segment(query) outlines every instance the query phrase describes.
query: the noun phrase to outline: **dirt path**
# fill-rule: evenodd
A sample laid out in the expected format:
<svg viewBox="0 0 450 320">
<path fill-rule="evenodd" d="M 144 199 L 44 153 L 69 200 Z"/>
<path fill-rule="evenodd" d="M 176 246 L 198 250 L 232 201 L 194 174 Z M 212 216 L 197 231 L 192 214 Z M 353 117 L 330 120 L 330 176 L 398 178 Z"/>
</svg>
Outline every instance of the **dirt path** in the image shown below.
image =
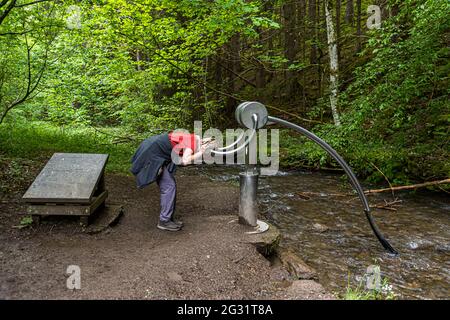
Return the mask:
<svg viewBox="0 0 450 320">
<path fill-rule="evenodd" d="M 106 183 L 110 193 L 108 201 L 124 205 L 125 213 L 117 226 L 95 235 L 85 234 L 77 219 L 65 218 L 44 219 L 38 228 L 19 229 L 12 227 L 20 224 L 21 217 L 17 214 L 26 208 L 18 201 L 26 188 L 26 183 L 18 187 L 18 191 L 2 195 L 0 206 L 0 299 L 157 299 L 289 299 L 294 298 L 315 299 L 330 298 L 315 281 L 287 281 L 290 277 L 283 268 L 271 266 L 270 262 L 257 252 L 254 246 L 243 241 L 243 226 L 229 222 L 236 217 L 238 189 L 230 184 L 213 182 L 204 177 L 190 176 L 180 169 L 177 174 L 178 190 L 178 216 L 186 223 L 183 231 L 172 233 L 155 229 L 158 220 L 159 194 L 157 187 L 153 185 L 143 190 L 136 190 L 133 177 L 107 174 Z M 66 286 L 66 270 L 69 265 L 78 265 L 81 270 L 81 290 L 68 290 Z"/>
</svg>

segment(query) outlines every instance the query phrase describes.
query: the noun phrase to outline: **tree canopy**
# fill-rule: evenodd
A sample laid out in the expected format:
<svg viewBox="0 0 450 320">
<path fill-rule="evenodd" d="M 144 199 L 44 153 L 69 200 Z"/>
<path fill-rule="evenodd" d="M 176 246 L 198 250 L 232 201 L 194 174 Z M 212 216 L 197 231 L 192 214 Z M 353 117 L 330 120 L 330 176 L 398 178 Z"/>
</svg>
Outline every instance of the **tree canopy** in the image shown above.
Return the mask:
<svg viewBox="0 0 450 320">
<path fill-rule="evenodd" d="M 448 94 L 449 52 L 449 3 L 445 0 L 381 0 L 377 1 L 341 0 L 100 0 L 81 1 L 71 0 L 1 0 L 0 5 L 0 123 L 42 120 L 61 126 L 119 127 L 129 135 L 147 135 L 180 127 L 191 128 L 194 120 L 202 120 L 205 124 L 221 128 L 235 126 L 233 112 L 238 103 L 247 99 L 263 102 L 273 114 L 305 125 L 324 137 L 349 160 L 359 173 L 374 179 L 421 180 L 448 176 L 450 171 L 448 141 L 449 117 Z M 282 145 L 286 164 L 292 166 L 332 166 L 332 161 L 317 148 L 286 132 Z M 372 21 L 381 23 L 372 28 Z"/>
</svg>

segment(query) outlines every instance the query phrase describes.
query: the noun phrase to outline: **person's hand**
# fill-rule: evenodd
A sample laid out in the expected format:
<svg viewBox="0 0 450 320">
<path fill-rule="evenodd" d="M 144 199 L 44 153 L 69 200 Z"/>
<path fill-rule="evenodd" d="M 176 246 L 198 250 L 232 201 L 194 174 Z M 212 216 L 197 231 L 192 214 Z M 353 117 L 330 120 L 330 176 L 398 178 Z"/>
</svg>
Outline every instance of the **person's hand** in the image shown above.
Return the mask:
<svg viewBox="0 0 450 320">
<path fill-rule="evenodd" d="M 206 145 L 202 145 L 200 148 L 200 152 L 203 153 L 208 149 L 208 145 L 204 144 Z"/>
<path fill-rule="evenodd" d="M 215 141 L 211 141 L 211 142 L 204 144 L 201 146 L 201 151 L 204 152 L 209 149 L 215 149 L 217 146 L 217 142 Z"/>
</svg>

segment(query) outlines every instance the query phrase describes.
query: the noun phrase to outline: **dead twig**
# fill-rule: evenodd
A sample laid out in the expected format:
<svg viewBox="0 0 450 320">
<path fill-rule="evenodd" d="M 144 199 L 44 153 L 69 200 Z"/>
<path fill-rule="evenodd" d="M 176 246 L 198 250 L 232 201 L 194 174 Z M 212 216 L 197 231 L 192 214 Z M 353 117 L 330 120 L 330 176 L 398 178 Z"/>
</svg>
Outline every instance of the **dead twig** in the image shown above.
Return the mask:
<svg viewBox="0 0 450 320">
<path fill-rule="evenodd" d="M 392 185 L 387 177 L 376 165 L 371 162 L 368 163 L 373 166 L 384 178 L 388 184 L 390 189 L 391 189 L 392 193 L 393 198 L 395 195 L 394 196 L 394 191 L 392 189 Z"/>
<path fill-rule="evenodd" d="M 311 197 L 309 196 L 329 196 L 340 197 L 344 197 L 353 196 L 353 194 L 349 193 L 329 193 L 311 192 L 298 192 L 297 194 L 301 197 L 307 199 L 305 200 L 309 200 Z"/>
<path fill-rule="evenodd" d="M 371 206 L 370 207 L 370 208 L 375 209 L 380 209 L 394 211 L 398 211 L 396 210 L 398 209 L 393 206 L 398 206 L 399 203 L 402 203 L 402 200 L 396 199 L 395 200 L 387 202 L 385 199 L 384 203 Z"/>
<path fill-rule="evenodd" d="M 423 183 L 404 186 L 400 186 L 387 188 L 379 189 L 374 189 L 365 191 L 365 194 L 371 194 L 384 192 L 388 191 L 409 190 L 421 188 L 431 186 L 445 184 L 449 184 L 450 182 L 450 178 L 448 178 L 448 179 L 436 181 L 427 182 Z"/>
</svg>

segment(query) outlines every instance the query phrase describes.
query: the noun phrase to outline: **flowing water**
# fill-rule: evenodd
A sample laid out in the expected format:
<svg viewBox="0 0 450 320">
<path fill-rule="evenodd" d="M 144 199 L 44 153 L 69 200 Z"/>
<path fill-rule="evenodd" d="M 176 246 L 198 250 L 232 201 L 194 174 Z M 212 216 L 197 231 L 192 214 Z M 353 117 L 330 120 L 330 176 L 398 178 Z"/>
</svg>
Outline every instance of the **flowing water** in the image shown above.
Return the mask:
<svg viewBox="0 0 450 320">
<path fill-rule="evenodd" d="M 369 196 L 370 205 L 381 205 L 388 201 L 396 200 L 396 211 L 373 209 L 374 218 L 383 234 L 401 254 L 397 256 L 391 255 L 384 250 L 373 234 L 365 217 L 360 203 L 356 196 L 343 196 L 339 195 L 351 193 L 351 188 L 341 174 L 296 171 L 294 172 L 279 172 L 276 176 L 260 177 L 258 195 L 261 215 L 279 227 L 283 235 L 282 245 L 293 249 L 311 266 L 318 270 L 319 282 L 332 292 L 342 294 L 350 284 L 354 289 L 360 284 L 365 285 L 363 276 L 370 265 L 380 266 L 382 276 L 388 279 L 394 293 L 401 298 L 432 299 L 450 299 L 450 197 L 430 192 L 420 192 L 386 193 Z M 192 169 L 217 181 L 229 181 L 237 185 L 239 180 L 239 172 L 243 171 L 243 167 L 235 166 L 200 166 Z"/>
</svg>

